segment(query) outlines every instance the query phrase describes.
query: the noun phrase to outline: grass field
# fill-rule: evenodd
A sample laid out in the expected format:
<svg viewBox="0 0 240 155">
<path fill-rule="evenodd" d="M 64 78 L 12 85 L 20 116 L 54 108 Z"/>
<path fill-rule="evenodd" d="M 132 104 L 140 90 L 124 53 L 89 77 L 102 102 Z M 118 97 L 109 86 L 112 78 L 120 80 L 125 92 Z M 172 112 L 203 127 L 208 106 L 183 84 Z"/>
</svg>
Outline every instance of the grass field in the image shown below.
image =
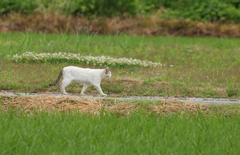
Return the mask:
<svg viewBox="0 0 240 155">
<path fill-rule="evenodd" d="M 239 105 L 207 105 L 177 101 L 143 101 L 139 100 L 125 101 L 109 98 L 101 100 L 86 100 L 82 98 L 62 97 L 57 97 L 45 95 L 41 96 L 18 96 L 14 97 L 0 96 L 0 154 L 67 154 L 182 154 L 239 154 L 239 145 L 240 141 L 239 132 L 239 113 L 240 109 Z M 85 60 L 81 63 L 73 58 L 69 59 L 51 57 L 55 52 L 64 52 L 68 54 L 80 54 L 80 56 L 110 56 L 118 61 L 125 57 L 130 62 L 122 64 L 118 62 L 114 64 L 108 63 L 113 76 L 110 80 L 103 80 L 102 85 L 103 91 L 111 96 L 125 96 L 138 95 L 161 96 L 218 97 L 236 98 L 240 97 L 240 80 L 239 76 L 240 64 L 240 39 L 171 37 L 107 36 L 70 35 L 30 34 L 20 33 L 18 34 L 0 34 L 0 91 L 27 92 L 60 92 L 58 87 L 49 87 L 48 84 L 54 81 L 62 67 L 72 65 L 93 68 L 103 68 L 107 64 L 101 63 L 97 60 L 91 61 Z M 38 54 L 49 54 L 49 57 L 39 60 L 34 59 L 42 56 L 38 55 L 32 57 L 15 59 L 16 55 L 20 56 L 28 51 Z M 133 60 L 130 58 L 162 64 L 157 66 L 132 65 Z M 80 93 L 82 84 L 73 83 L 66 89 L 70 93 Z M 86 94 L 97 94 L 96 88 L 89 88 Z"/>
<path fill-rule="evenodd" d="M 20 55 L 26 52 L 45 53 L 50 53 L 62 52 L 79 54 L 83 56 L 110 56 L 117 59 L 124 57 L 151 61 L 157 63 L 162 63 L 161 67 L 120 66 L 109 66 L 113 74 L 113 78 L 102 82 L 103 91 L 111 95 L 138 95 L 161 96 L 175 96 L 218 97 L 239 97 L 240 80 L 239 76 L 240 64 L 240 39 L 206 38 L 170 37 L 159 37 L 123 36 L 70 35 L 60 34 L 62 35 L 46 34 L 30 34 L 20 33 L 18 34 L 0 34 L 0 72 L 1 76 L 0 81 L 0 89 L 4 90 L 26 92 L 34 92 L 59 91 L 58 87 L 49 88 L 48 84 L 54 81 L 62 67 L 70 65 L 74 65 L 93 68 L 102 68 L 105 66 L 94 66 L 94 64 L 78 64 L 73 61 L 69 61 L 61 63 L 54 61 L 38 63 L 18 63 L 11 61 L 11 57 L 16 54 Z M 79 93 L 82 85 L 74 83 L 67 88 L 67 91 L 71 93 Z M 87 90 L 89 94 L 96 94 L 95 87 Z"/>
<path fill-rule="evenodd" d="M 57 112 L 53 113 L 41 112 L 30 116 L 25 113 L 21 113 L 10 110 L 7 114 L 1 110 L 0 115 L 0 140 L 1 144 L 0 151 L 1 154 L 22 154 L 26 155 L 39 154 L 113 154 L 170 154 L 223 154 L 221 155 L 229 154 L 236 155 L 240 152 L 239 145 L 240 141 L 239 120 L 239 115 L 229 117 L 217 114 L 211 115 L 207 115 L 200 113 L 197 115 L 181 115 L 175 114 L 161 115 L 138 113 L 137 112 L 127 116 L 119 116 L 112 114 L 89 115 L 85 114 L 61 113 Z"/>
</svg>

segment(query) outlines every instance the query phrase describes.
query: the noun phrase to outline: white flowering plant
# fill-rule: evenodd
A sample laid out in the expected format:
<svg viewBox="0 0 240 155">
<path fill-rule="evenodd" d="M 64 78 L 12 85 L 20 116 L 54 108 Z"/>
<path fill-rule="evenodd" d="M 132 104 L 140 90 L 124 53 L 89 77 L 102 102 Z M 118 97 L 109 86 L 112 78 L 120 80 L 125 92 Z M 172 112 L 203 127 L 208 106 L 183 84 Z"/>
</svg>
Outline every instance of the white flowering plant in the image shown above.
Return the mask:
<svg viewBox="0 0 240 155">
<path fill-rule="evenodd" d="M 21 55 L 16 54 L 11 57 L 9 56 L 13 61 L 18 62 L 27 62 L 54 63 L 60 63 L 67 62 L 79 64 L 87 64 L 99 66 L 119 67 L 135 66 L 144 67 L 155 67 L 162 66 L 162 64 L 160 63 L 155 63 L 150 61 L 128 58 L 115 58 L 108 56 L 90 56 L 92 55 L 83 56 L 78 53 L 79 54 L 61 52 L 53 53 L 40 53 L 30 52 L 26 52 Z"/>
</svg>

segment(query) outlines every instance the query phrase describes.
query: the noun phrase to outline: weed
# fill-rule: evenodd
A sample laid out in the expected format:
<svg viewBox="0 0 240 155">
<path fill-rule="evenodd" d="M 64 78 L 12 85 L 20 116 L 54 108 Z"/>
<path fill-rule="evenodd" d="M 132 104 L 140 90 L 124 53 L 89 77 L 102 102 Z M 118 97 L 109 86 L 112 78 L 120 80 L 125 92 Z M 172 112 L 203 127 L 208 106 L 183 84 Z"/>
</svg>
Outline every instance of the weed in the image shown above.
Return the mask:
<svg viewBox="0 0 240 155">
<path fill-rule="evenodd" d="M 64 16 L 60 14 L 47 12 L 43 14 L 34 14 L 24 15 L 13 13 L 6 17 L 4 16 L 0 16 L 1 25 L 0 27 L 0 31 L 5 33 L 24 32 L 40 33 L 44 34 L 47 33 L 51 34 L 56 33 L 65 35 L 70 34 L 75 35 L 84 34 L 95 35 L 93 34 L 107 35 L 111 34 L 118 35 L 126 34 L 131 35 L 160 36 L 173 36 L 210 37 L 240 37 L 239 24 L 204 22 L 194 21 L 187 19 L 179 19 L 166 17 L 158 18 L 163 14 L 152 14 L 148 16 L 122 17 L 103 18 L 95 17 L 97 18 L 86 19 L 85 17 L 73 16 Z M 136 48 L 135 52 L 142 53 L 149 48 L 143 45 L 141 41 L 137 44 L 125 44 L 125 42 L 119 43 L 115 40 L 111 41 L 115 46 L 129 52 L 134 45 Z M 68 51 L 72 51 L 72 47 L 76 46 L 77 48 L 81 49 L 81 43 L 86 41 L 84 40 L 78 40 L 76 44 L 68 44 Z M 50 47 L 54 44 L 55 40 L 43 40 L 40 42 L 46 47 Z M 88 50 L 92 46 L 99 45 L 97 44 L 93 44 L 86 39 L 87 46 L 84 50 Z M 16 42 L 9 41 L 9 46 L 14 45 Z M 61 49 L 65 47 L 58 43 L 58 48 Z M 20 46 L 19 50 L 25 48 L 25 46 Z M 67 36 L 63 40 L 69 41 Z M 52 52 L 48 48 L 45 52 Z M 105 52 L 101 47 L 99 50 Z M 181 11 L 179 11 L 181 16 L 183 15 Z M 195 51 L 189 48 L 189 51 Z M 129 53 L 125 54 L 129 56 Z M 0 42 L 1 47 L 2 42 Z"/>
<path fill-rule="evenodd" d="M 143 81 L 143 85 L 155 85 L 155 82 L 149 78 L 148 79 Z"/>
<path fill-rule="evenodd" d="M 231 87 L 227 89 L 226 92 L 226 93 L 228 97 L 232 97 L 239 96 L 240 92 L 238 88 L 232 87 Z"/>
</svg>

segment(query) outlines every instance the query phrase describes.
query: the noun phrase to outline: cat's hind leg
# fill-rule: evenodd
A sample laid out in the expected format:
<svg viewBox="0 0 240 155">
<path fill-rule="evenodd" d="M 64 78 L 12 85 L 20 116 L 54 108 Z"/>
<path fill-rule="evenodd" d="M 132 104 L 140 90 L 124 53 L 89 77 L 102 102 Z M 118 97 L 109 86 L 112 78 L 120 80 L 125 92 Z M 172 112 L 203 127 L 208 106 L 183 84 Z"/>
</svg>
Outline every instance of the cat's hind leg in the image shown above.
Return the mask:
<svg viewBox="0 0 240 155">
<path fill-rule="evenodd" d="M 67 95 L 68 94 L 65 90 L 65 89 L 72 81 L 73 80 L 65 79 L 64 79 L 61 84 L 60 89 L 62 93 L 62 94 Z"/>
<path fill-rule="evenodd" d="M 84 93 L 86 89 L 90 86 L 92 85 L 84 83 L 83 87 L 80 94 L 82 95 L 86 95 Z"/>
<path fill-rule="evenodd" d="M 104 94 L 100 86 L 101 85 L 94 85 L 99 93 L 104 96 L 107 96 L 107 94 Z"/>
</svg>

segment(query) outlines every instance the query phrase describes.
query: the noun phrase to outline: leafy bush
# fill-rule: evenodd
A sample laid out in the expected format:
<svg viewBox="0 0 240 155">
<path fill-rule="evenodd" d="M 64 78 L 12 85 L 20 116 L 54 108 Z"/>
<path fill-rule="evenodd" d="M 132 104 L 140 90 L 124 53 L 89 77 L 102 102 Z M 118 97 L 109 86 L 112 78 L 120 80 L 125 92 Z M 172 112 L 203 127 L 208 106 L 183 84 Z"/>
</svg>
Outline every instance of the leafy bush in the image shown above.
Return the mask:
<svg viewBox="0 0 240 155">
<path fill-rule="evenodd" d="M 240 1 L 238 0 L 220 0 L 220 2 L 221 2 L 233 5 L 235 8 L 240 8 Z"/>
<path fill-rule="evenodd" d="M 189 18 L 194 20 L 207 21 L 222 21 L 220 22 L 232 21 L 236 23 L 238 23 L 240 20 L 240 10 L 238 10 L 233 6 L 229 4 L 221 2 L 215 1 L 217 0 L 213 0 L 206 3 L 197 3 L 191 7 L 186 8 L 182 14 L 183 17 L 185 18 Z"/>
<path fill-rule="evenodd" d="M 126 12 L 127 12 L 130 14 L 134 14 L 136 11 L 135 1 L 126 2 L 128 1 L 126 0 L 115 1 L 109 0 L 72 0 L 74 1 L 70 1 L 67 3 L 66 4 L 64 12 L 70 14 L 74 15 L 78 14 L 82 14 L 88 16 L 104 16 L 121 15 Z"/>
<path fill-rule="evenodd" d="M 7 14 L 11 13 L 12 12 L 16 12 L 24 14 L 32 13 L 36 9 L 37 5 L 34 0 L 1 0 L 0 3 L 0 14 L 4 15 Z"/>
<path fill-rule="evenodd" d="M 119 16 L 125 14 L 129 15 L 142 14 L 151 11 L 154 7 L 158 7 L 148 1 L 142 0 L 134 0 L 130 1 L 126 0 L 120 0 L 116 1 L 110 0 L 74 0 L 67 3 L 66 4 L 64 10 L 65 13 L 74 15 L 78 14 L 82 14 L 86 16 Z M 153 0 L 151 1 L 155 1 L 157 0 Z"/>
<path fill-rule="evenodd" d="M 15 12 L 23 14 L 52 12 L 56 12 L 65 14 L 70 15 L 82 15 L 86 17 L 90 17 L 101 16 L 108 17 L 117 16 L 130 15 L 130 16 L 139 14 L 143 15 L 156 11 L 161 7 L 165 8 L 166 12 L 165 11 L 166 15 L 170 15 L 174 17 L 182 17 L 191 19 L 195 20 L 206 21 L 218 21 L 225 22 L 232 21 L 236 23 L 240 22 L 239 0 L 194 0 L 196 1 L 188 0 L 134 0 L 130 1 L 128 0 L 116 0 L 118 1 L 110 0 L 49 0 L 0 0 L 0 14 L 5 15 L 10 13 Z"/>
</svg>

